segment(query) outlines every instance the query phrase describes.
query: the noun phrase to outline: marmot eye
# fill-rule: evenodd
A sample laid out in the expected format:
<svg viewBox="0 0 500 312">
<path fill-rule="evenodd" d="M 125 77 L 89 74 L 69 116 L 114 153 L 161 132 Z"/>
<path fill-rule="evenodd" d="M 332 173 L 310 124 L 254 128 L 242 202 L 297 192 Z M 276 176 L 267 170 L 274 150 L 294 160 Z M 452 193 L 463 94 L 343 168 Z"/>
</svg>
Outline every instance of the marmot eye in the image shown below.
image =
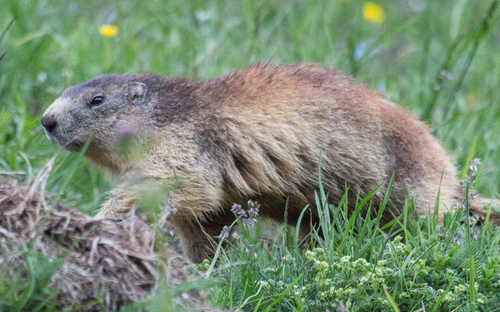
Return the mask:
<svg viewBox="0 0 500 312">
<path fill-rule="evenodd" d="M 104 101 L 104 97 L 102 96 L 97 96 L 95 97 L 94 97 L 90 103 L 91 106 L 95 106 L 99 105 Z"/>
</svg>

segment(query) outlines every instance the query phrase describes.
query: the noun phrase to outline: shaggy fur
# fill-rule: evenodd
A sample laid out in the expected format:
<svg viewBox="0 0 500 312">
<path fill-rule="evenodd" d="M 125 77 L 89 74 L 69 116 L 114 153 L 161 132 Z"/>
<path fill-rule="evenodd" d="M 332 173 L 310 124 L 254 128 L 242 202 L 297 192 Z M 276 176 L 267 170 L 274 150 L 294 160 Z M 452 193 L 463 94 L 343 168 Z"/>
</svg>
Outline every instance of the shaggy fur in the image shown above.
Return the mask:
<svg viewBox="0 0 500 312">
<path fill-rule="evenodd" d="M 149 75 L 142 76 L 104 75 L 68 89 L 45 112 L 42 124 L 52 124 L 46 135 L 71 150 L 79 150 L 88 137 L 92 137 L 86 156 L 121 178 L 121 183 L 111 192 L 112 196 L 100 211 L 101 216 L 115 215 L 130 210 L 140 196 L 139 180 L 159 187 L 178 186 L 172 195 L 172 202 L 177 211 L 172 222 L 180 237 L 184 252 L 194 261 L 200 261 L 211 253 L 206 235 L 215 236 L 235 219 L 230 210 L 233 203 L 243 204 L 250 199 L 260 202 L 262 215 L 283 221 L 286 201 L 288 197 L 288 223 L 295 225 L 302 209 L 308 204 L 314 205 L 314 192 L 318 187 L 318 167 L 321 153 L 322 181 L 331 201 L 337 204 L 348 185 L 353 201 L 358 193 L 362 197 L 395 175 L 391 200 L 382 218 L 385 223 L 401 213 L 406 196 L 405 189 L 417 199 L 417 211 L 423 215 L 433 205 L 440 188 L 440 217 L 461 195 L 455 169 L 447 153 L 430 133 L 428 127 L 403 109 L 353 81 L 342 73 L 312 64 L 300 65 L 283 65 L 257 64 L 215 80 L 197 82 L 179 78 L 174 79 Z M 124 152 L 120 141 L 130 133 L 136 136 L 128 153 Z M 372 213 L 376 212 L 384 191 L 374 196 Z M 304 226 L 317 221 L 316 210 L 312 209 L 312 220 L 306 215 Z M 96 95 L 105 99 L 101 105 L 88 105 Z M 484 201 L 477 201 L 477 211 Z"/>
</svg>

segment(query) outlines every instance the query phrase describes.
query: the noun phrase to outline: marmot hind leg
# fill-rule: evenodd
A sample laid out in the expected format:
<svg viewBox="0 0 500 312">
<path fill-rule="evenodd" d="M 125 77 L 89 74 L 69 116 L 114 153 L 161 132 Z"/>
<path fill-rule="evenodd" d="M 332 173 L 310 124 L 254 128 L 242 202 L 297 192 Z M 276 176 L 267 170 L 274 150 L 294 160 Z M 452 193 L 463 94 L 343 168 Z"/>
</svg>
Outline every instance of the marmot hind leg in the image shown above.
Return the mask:
<svg viewBox="0 0 500 312">
<path fill-rule="evenodd" d="M 235 217 L 230 211 L 224 212 L 214 213 L 207 216 L 200 220 L 193 216 L 192 218 L 187 218 L 183 216 L 177 216 L 172 219 L 172 223 L 175 233 L 179 237 L 182 250 L 185 255 L 195 263 L 200 263 L 205 259 L 209 259 L 213 258 L 219 242 L 218 236 L 220 235 L 226 225 L 229 226 L 234 222 Z"/>
<path fill-rule="evenodd" d="M 489 221 L 496 225 L 500 225 L 500 212 L 494 209 L 500 209 L 500 200 L 492 199 L 488 199 L 479 197 L 469 202 L 470 212 L 486 218 L 490 206 L 491 204 L 491 212 L 489 216 Z"/>
</svg>

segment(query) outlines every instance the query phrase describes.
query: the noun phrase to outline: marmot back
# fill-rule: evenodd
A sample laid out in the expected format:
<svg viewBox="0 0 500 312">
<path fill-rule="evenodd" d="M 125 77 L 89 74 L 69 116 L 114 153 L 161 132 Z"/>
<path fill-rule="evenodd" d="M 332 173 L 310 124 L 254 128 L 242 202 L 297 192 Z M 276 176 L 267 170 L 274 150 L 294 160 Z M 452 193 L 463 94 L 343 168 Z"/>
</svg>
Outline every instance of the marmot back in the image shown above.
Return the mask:
<svg viewBox="0 0 500 312">
<path fill-rule="evenodd" d="M 159 76 L 104 75 L 68 89 L 45 112 L 42 121 L 48 137 L 71 150 L 79 150 L 88 138 L 92 138 L 85 156 L 123 178 L 99 213 L 104 216 L 124 213 L 132 208 L 140 196 L 136 181 L 145 181 L 158 187 L 177 185 L 178 189 L 172 193 L 172 204 L 177 210 L 172 222 L 180 236 L 184 251 L 195 261 L 200 261 L 212 252 L 207 235 L 214 237 L 235 219 L 230 207 L 235 203 L 241 204 L 251 199 L 260 202 L 263 215 L 283 222 L 286 202 L 288 198 L 288 223 L 295 225 L 302 210 L 308 204 L 315 206 L 314 191 L 318 189 L 318 173 L 320 154 L 322 181 L 332 203 L 338 203 L 348 185 L 352 201 L 358 194 L 363 197 L 394 175 L 391 200 L 383 216 L 384 223 L 401 214 L 407 191 L 417 199 L 417 211 L 424 215 L 433 204 L 440 189 L 440 216 L 461 196 L 455 169 L 447 153 L 430 133 L 428 127 L 403 109 L 353 81 L 342 73 L 312 64 L 300 65 L 283 65 L 257 64 L 215 80 L 197 82 L 180 78 L 171 79 Z M 132 156 L 120 147 L 121 138 L 129 134 L 136 136 Z M 318 221 L 316 209 L 312 209 L 312 216 L 304 216 L 303 225 Z M 371 214 L 376 212 L 383 195 L 376 194 Z"/>
</svg>

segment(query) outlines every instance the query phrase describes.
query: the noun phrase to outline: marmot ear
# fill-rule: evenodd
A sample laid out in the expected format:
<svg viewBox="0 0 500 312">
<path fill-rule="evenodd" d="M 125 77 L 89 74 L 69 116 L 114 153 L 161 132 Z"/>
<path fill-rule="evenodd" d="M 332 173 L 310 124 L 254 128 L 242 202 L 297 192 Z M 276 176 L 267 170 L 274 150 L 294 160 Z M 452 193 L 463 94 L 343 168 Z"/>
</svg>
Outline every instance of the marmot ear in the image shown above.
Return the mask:
<svg viewBox="0 0 500 312">
<path fill-rule="evenodd" d="M 129 86 L 129 95 L 132 101 L 135 103 L 139 104 L 141 99 L 145 97 L 147 90 L 147 88 L 145 84 L 141 82 L 131 82 Z"/>
</svg>

